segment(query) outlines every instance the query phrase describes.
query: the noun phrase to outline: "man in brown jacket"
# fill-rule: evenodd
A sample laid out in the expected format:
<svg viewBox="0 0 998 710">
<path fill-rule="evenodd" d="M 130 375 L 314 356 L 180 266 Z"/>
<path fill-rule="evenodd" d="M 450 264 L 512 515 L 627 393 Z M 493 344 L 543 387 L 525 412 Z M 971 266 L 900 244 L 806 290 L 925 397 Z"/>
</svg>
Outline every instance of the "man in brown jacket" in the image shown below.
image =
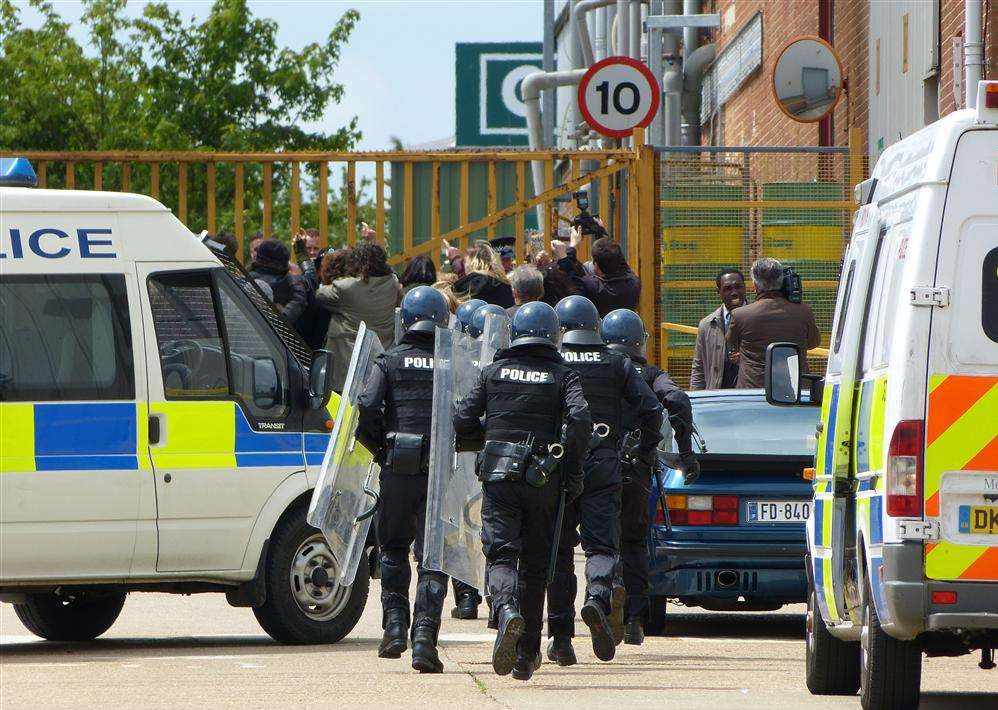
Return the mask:
<svg viewBox="0 0 998 710">
<path fill-rule="evenodd" d="M 733 311 L 726 336 L 727 342 L 732 351 L 739 353 L 739 370 L 736 388 L 760 388 L 764 386 L 765 356 L 768 345 L 774 342 L 794 342 L 804 351 L 817 346 L 820 341 L 820 335 L 812 312 L 808 304 L 788 302 L 781 290 L 783 283 L 783 266 L 774 259 L 765 257 L 758 260 L 752 265 L 751 274 L 757 295 L 755 302 Z"/>
<path fill-rule="evenodd" d="M 733 388 L 737 380 L 737 352 L 729 352 L 725 339 L 725 335 L 728 329 L 732 311 L 746 304 L 744 276 L 741 271 L 734 267 L 722 269 L 717 275 L 715 281 L 722 305 L 712 313 L 700 321 L 692 363 L 691 382 L 691 390 L 707 390 Z"/>
</svg>

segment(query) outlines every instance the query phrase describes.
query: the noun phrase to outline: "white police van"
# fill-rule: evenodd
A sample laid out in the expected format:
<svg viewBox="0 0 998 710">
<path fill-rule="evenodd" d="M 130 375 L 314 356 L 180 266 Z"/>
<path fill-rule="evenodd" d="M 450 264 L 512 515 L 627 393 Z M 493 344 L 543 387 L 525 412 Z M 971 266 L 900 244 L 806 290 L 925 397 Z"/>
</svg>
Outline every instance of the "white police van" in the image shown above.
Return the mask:
<svg viewBox="0 0 998 710">
<path fill-rule="evenodd" d="M 959 655 L 979 650 L 981 668 L 994 668 L 993 652 L 998 646 L 998 82 L 980 82 L 976 109 L 956 112 L 888 148 L 879 159 L 871 179 L 858 188 L 860 203 L 840 282 L 826 377 L 812 385 L 812 398 L 823 405 L 814 475 L 814 509 L 808 528 L 810 592 L 807 628 L 807 686 L 815 694 L 861 693 L 863 708 L 912 708 L 918 705 L 922 655 Z M 797 404 L 801 380 L 817 379 L 799 372 L 803 354 L 790 344 L 773 344 L 767 355 L 767 396 L 773 404 Z"/>
<path fill-rule="evenodd" d="M 337 642 L 356 625 L 367 599 L 369 571 L 363 564 L 352 587 L 335 585 L 335 564 L 322 537 L 304 518 L 333 424 L 326 409 L 329 353 L 312 353 L 230 258 L 210 250 L 157 201 L 135 194 L 29 189 L 35 177 L 26 160 L 0 159 L 0 600 L 13 603 L 18 617 L 35 635 L 54 640 L 86 640 L 104 633 L 116 619 L 129 592 L 224 592 L 233 606 L 250 606 L 270 636 L 288 644 Z"/>
</svg>

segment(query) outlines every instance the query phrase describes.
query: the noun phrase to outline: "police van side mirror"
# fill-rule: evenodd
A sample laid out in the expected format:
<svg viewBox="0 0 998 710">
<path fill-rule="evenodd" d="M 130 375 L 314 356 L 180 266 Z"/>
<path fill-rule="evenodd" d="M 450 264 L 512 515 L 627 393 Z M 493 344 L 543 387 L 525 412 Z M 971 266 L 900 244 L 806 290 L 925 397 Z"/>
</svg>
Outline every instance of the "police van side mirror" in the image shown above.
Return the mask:
<svg viewBox="0 0 998 710">
<path fill-rule="evenodd" d="M 820 404 L 823 386 L 823 378 L 803 372 L 806 354 L 803 354 L 796 343 L 771 343 L 767 348 L 765 367 L 765 390 L 767 402 L 775 406 L 814 405 Z M 810 396 L 804 399 L 802 388 L 804 382 L 810 383 Z"/>
<path fill-rule="evenodd" d="M 332 356 L 330 352 L 321 349 L 314 351 L 309 373 L 308 396 L 308 404 L 311 409 L 319 409 L 328 401 L 332 388 Z"/>
<path fill-rule="evenodd" d="M 253 359 L 253 386 L 252 390 L 254 404 L 261 409 L 269 409 L 281 404 L 281 397 L 282 389 L 276 363 L 270 358 Z"/>
</svg>

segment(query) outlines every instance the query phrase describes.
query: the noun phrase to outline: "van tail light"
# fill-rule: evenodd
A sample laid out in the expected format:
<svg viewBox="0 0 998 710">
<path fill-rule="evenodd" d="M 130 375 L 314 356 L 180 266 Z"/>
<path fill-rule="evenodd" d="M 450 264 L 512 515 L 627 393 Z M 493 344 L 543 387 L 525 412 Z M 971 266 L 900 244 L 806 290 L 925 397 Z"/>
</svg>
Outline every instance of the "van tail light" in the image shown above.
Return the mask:
<svg viewBox="0 0 998 710">
<path fill-rule="evenodd" d="M 888 453 L 885 478 L 887 499 L 886 506 L 888 515 L 896 517 L 922 517 L 922 494 L 924 431 L 923 420 L 905 420 L 898 423 L 891 437 Z"/>
<path fill-rule="evenodd" d="M 737 525 L 739 521 L 739 512 L 740 500 L 738 496 L 730 495 L 711 496 L 707 495 L 668 495 L 666 499 L 669 512 L 669 518 L 672 525 L 685 526 L 730 525 Z M 665 519 L 660 508 L 657 508 L 655 518 L 656 524 L 665 524 Z"/>
</svg>

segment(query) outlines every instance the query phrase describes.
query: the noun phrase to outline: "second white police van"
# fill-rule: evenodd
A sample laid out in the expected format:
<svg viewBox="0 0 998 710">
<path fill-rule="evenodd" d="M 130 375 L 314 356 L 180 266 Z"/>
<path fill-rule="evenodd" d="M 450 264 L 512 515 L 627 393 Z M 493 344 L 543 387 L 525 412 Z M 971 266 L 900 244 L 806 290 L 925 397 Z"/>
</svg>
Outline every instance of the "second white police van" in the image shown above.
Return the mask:
<svg viewBox="0 0 998 710">
<path fill-rule="evenodd" d="M 13 603 L 19 619 L 36 635 L 56 641 L 96 638 L 114 623 L 129 591 L 224 592 L 232 605 L 252 607 L 263 628 L 275 639 L 293 644 L 339 641 L 358 621 L 368 594 L 369 569 L 363 564 L 351 588 L 335 585 L 335 563 L 320 532 L 308 525 L 304 517 L 333 426 L 327 411 L 329 354 L 312 353 L 231 259 L 206 247 L 158 201 L 139 195 L 0 186 L 0 600 Z M 30 184 L 34 176 L 27 161 L 4 159 L 4 182 Z"/>
</svg>

